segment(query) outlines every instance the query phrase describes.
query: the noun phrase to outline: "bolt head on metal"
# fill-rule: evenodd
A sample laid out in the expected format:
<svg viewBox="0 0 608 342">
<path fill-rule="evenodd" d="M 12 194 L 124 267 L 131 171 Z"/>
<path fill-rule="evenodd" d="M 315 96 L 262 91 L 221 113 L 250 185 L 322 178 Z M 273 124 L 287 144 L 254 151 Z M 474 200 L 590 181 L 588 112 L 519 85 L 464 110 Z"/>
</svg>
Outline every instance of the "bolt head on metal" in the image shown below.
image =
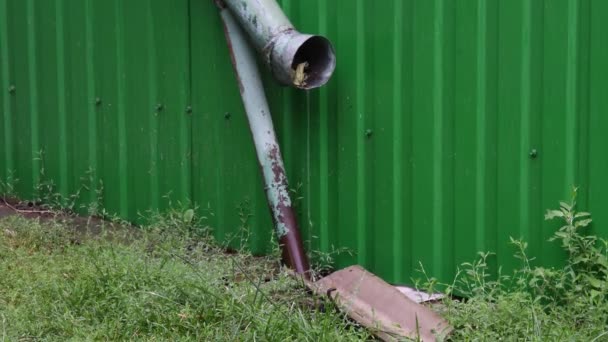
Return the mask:
<svg viewBox="0 0 608 342">
<path fill-rule="evenodd" d="M 227 112 L 224 114 L 224 118 L 227 120 L 229 120 L 231 117 L 231 113 Z"/>
<path fill-rule="evenodd" d="M 187 106 L 185 111 L 186 111 L 187 114 L 191 114 L 193 111 L 193 110 L 192 106 Z"/>
<path fill-rule="evenodd" d="M 163 104 L 160 104 L 160 103 L 156 105 L 156 111 L 162 111 L 164 108 Z"/>
<path fill-rule="evenodd" d="M 16 89 L 17 88 L 13 85 L 10 85 L 8 89 L 8 92 L 12 94 L 13 93 L 15 93 Z"/>
<path fill-rule="evenodd" d="M 535 159 L 538 155 L 538 151 L 535 149 L 531 149 L 533 150 L 530 150 L 529 154 L 530 158 Z"/>
<path fill-rule="evenodd" d="M 101 98 L 97 97 L 95 99 L 95 105 L 99 106 L 100 104 L 101 106 L 102 102 Z"/>
<path fill-rule="evenodd" d="M 365 132 L 365 136 L 369 138 L 372 137 L 373 133 L 373 130 L 369 129 L 368 128 Z"/>
</svg>

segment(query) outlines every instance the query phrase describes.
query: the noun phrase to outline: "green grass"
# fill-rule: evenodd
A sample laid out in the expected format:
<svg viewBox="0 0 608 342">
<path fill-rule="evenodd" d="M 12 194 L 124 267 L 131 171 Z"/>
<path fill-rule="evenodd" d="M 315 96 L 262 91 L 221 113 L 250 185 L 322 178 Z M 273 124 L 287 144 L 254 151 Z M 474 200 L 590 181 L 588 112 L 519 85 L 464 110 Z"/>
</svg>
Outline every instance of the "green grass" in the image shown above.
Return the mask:
<svg viewBox="0 0 608 342">
<path fill-rule="evenodd" d="M 107 230 L 106 236 L 85 238 L 57 220 L 41 221 L 14 217 L 0 219 L 0 341 L 37 340 L 74 341 L 93 340 L 151 340 L 236 341 L 240 340 L 285 341 L 295 340 L 322 341 L 367 340 L 369 334 L 351 323 L 331 307 L 324 311 L 312 309 L 314 299 L 304 292 L 300 285 L 281 270 L 274 258 L 257 258 L 245 253 L 227 254 L 212 241 L 200 233 L 195 237 L 186 229 L 177 230 L 170 226 L 175 222 L 160 221 L 137 235 L 136 239 L 130 238 L 128 230 Z"/>
<path fill-rule="evenodd" d="M 509 275 L 492 273 L 486 262 L 489 253 L 480 253 L 480 258 L 476 262 L 463 264 L 453 284 L 437 284 L 432 278 L 424 285 L 428 289 L 445 288 L 448 295 L 456 293 L 469 299 L 457 300 L 449 296 L 436 306 L 455 328 L 452 339 L 458 341 L 608 341 L 608 241 L 586 233 L 591 221 L 591 214 L 575 210 L 576 188 L 571 203 L 560 203 L 559 210 L 549 210 L 545 216 L 547 220 L 560 219 L 564 224 L 547 243 L 559 243 L 568 259 L 562 268 L 546 268 L 532 265 L 530 257 L 526 254 L 527 244 L 523 241 L 511 239 L 516 252 L 515 257 L 521 261 L 521 267 Z"/>
<path fill-rule="evenodd" d="M 266 258 L 253 257 L 245 251 L 229 254 L 213 240 L 191 209 L 152 217 L 148 226 L 138 230 L 114 227 L 107 222 L 99 235 L 86 235 L 58 219 L 32 220 L 16 216 L 0 219 L 0 341 L 164 340 L 189 341 L 360 341 L 372 339 L 371 334 L 346 318 L 329 303 L 324 303 L 325 310 L 318 310 L 321 300 L 305 292 L 302 286 L 278 265 L 278 251 Z M 490 253 L 481 253 L 478 261 L 463 264 L 452 284 L 440 284 L 430 276 L 420 287 L 431 292 L 442 288 L 448 296 L 433 307 L 455 327 L 450 341 L 608 341 L 608 242 L 585 232 L 591 223 L 590 214 L 576 211 L 574 198 L 571 203 L 560 203 L 559 210 L 549 210 L 545 218 L 562 220 L 563 225 L 548 243 L 560 243 L 568 260 L 562 268 L 547 268 L 532 266 L 525 241 L 511 240 L 522 267 L 507 275 L 488 268 L 486 261 Z M 455 294 L 468 299 L 456 299 Z"/>
</svg>

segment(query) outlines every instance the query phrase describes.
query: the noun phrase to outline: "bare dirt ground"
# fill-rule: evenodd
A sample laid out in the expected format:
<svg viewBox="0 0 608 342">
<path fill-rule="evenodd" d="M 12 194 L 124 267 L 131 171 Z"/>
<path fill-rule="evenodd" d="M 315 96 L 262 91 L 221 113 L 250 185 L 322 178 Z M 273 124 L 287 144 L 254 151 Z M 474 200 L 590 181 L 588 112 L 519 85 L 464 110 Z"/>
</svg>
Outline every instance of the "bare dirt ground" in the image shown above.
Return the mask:
<svg viewBox="0 0 608 342">
<path fill-rule="evenodd" d="M 117 223 L 108 221 L 101 218 L 90 216 L 87 217 L 60 211 L 51 211 L 40 207 L 30 202 L 26 202 L 0 197 L 0 219 L 11 216 L 18 215 L 29 219 L 45 221 L 58 221 L 64 224 L 70 229 L 73 229 L 74 236 L 78 239 L 88 238 L 99 236 L 103 231 L 110 238 L 118 231 L 122 232 L 121 237 L 130 236 L 129 240 L 132 238 L 137 238 L 141 233 L 137 228 L 123 223 Z M 129 231 L 125 236 L 125 229 Z"/>
</svg>

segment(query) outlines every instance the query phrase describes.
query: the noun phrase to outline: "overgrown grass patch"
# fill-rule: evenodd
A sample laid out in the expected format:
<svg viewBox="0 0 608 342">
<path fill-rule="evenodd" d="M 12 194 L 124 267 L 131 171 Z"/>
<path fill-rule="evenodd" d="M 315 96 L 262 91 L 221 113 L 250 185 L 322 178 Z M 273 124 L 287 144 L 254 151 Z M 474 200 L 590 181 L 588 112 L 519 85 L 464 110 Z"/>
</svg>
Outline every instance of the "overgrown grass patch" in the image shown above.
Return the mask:
<svg viewBox="0 0 608 342">
<path fill-rule="evenodd" d="M 69 222 L 62 222 L 62 215 L 34 220 L 16 216 L 0 219 L 0 341 L 130 340 L 227 341 L 251 340 L 276 341 L 346 341 L 371 340 L 371 334 L 346 318 L 326 301 L 324 311 L 317 308 L 320 300 L 305 292 L 302 285 L 288 275 L 278 264 L 278 253 L 264 258 L 253 257 L 244 250 L 229 254 L 211 238 L 207 229 L 191 210 L 180 210 L 152 217 L 147 226 L 137 230 L 116 228 L 110 224 L 95 235 L 86 236 Z M 524 241 L 511 239 L 521 267 L 508 275 L 490 269 L 486 261 L 491 253 L 481 253 L 477 261 L 463 264 L 452 284 L 440 284 L 430 276 L 420 287 L 433 293 L 438 288 L 445 289 L 447 296 L 433 307 L 455 327 L 450 341 L 608 341 L 608 242 L 585 231 L 591 223 L 590 213 L 576 212 L 574 200 L 546 213 L 546 219 L 563 221 L 563 225 L 551 239 L 561 245 L 568 260 L 562 268 L 533 267 Z"/>
<path fill-rule="evenodd" d="M 463 264 L 453 284 L 439 284 L 431 278 L 422 286 L 432 291 L 440 286 L 446 289 L 447 296 L 436 307 L 455 328 L 451 340 L 459 341 L 608 341 L 608 242 L 586 232 L 591 221 L 589 213 L 575 211 L 576 188 L 571 203 L 561 202 L 559 209 L 546 211 L 545 219 L 550 220 L 560 219 L 564 224 L 550 240 L 561 245 L 567 257 L 565 265 L 561 268 L 550 268 L 531 266 L 531 258 L 526 254 L 527 243 L 520 240 L 510 239 L 516 251 L 515 257 L 521 261 L 521 266 L 511 274 L 492 274 L 486 261 L 490 253 L 480 253 L 480 257 L 476 262 Z M 466 299 L 455 299 L 452 294 L 459 294 Z"/>
<path fill-rule="evenodd" d="M 57 220 L 40 221 L 13 216 L 0 220 L 0 341 L 35 340 L 244 340 L 305 340 L 314 341 L 365 340 L 370 336 L 331 308 L 324 311 L 309 308 L 310 298 L 298 283 L 281 270 L 274 258 L 256 258 L 245 253 L 227 254 L 205 235 L 186 229 L 166 229 L 170 222 L 159 221 L 134 239 L 119 235 L 130 232 L 113 231 L 111 237 L 97 237 L 85 238 Z"/>
</svg>

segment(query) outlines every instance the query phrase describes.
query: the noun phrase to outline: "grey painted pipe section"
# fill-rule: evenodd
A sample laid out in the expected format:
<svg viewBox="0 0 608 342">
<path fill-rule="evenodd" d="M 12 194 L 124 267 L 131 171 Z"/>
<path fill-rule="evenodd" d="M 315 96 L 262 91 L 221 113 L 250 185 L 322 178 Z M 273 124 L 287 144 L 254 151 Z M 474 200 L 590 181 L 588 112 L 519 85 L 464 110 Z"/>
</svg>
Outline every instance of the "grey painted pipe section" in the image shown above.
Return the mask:
<svg viewBox="0 0 608 342">
<path fill-rule="evenodd" d="M 224 24 L 224 28 L 233 64 L 239 84 L 242 100 L 244 105 L 255 146 L 257 156 L 263 175 L 268 204 L 271 210 L 276 232 L 282 247 L 284 261 L 299 274 L 309 275 L 309 264 L 303 248 L 288 189 L 288 183 L 285 170 L 263 86 L 254 54 L 248 43 L 244 33 L 230 12 L 225 9 L 221 9 L 221 16 Z"/>
<path fill-rule="evenodd" d="M 303 34 L 297 31 L 278 5 L 275 0 L 223 0 L 249 35 L 255 48 L 262 53 L 265 63 L 269 66 L 277 80 L 283 84 L 302 89 L 310 89 L 322 86 L 328 82 L 336 66 L 336 59 L 334 50 L 330 41 L 324 37 L 316 35 Z"/>
</svg>

